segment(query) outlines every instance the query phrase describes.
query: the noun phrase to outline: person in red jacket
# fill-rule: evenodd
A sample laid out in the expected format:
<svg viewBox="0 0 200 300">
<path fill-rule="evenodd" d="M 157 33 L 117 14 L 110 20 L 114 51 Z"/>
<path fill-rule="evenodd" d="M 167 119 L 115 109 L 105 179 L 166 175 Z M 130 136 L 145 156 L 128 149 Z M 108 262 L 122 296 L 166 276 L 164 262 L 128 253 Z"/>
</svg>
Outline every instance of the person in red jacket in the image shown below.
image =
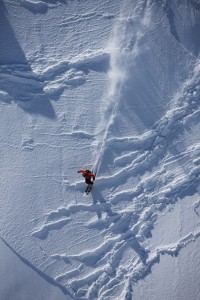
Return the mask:
<svg viewBox="0 0 200 300">
<path fill-rule="evenodd" d="M 82 169 L 78 171 L 78 173 L 82 173 L 82 175 L 85 179 L 86 184 L 91 185 L 93 185 L 93 181 L 95 180 L 95 175 L 89 170 L 82 170 Z"/>
</svg>

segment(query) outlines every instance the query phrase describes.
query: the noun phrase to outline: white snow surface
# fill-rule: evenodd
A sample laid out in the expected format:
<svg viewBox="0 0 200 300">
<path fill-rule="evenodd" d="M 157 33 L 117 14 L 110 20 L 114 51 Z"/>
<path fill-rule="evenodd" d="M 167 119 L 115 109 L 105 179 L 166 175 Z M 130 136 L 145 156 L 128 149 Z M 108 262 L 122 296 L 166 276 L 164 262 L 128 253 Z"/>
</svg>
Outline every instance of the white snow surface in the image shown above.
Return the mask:
<svg viewBox="0 0 200 300">
<path fill-rule="evenodd" d="M 200 165 L 200 0 L 1 0 L 0 5 L 0 181 L 1 198 L 0 203 L 0 277 L 0 300 L 61 300 L 65 299 L 112 300 L 200 300 L 200 199 L 199 195 Z M 84 179 L 76 172 L 82 168 L 91 168 L 98 173 L 93 190 L 87 198 L 83 196 L 85 186 Z"/>
</svg>

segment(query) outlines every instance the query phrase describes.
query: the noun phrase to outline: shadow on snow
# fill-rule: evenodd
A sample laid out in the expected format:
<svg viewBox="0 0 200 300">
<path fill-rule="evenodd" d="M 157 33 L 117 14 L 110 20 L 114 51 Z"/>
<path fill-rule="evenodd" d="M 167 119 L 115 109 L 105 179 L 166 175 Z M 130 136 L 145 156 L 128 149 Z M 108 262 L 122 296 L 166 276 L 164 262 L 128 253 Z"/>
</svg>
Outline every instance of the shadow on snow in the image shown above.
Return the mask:
<svg viewBox="0 0 200 300">
<path fill-rule="evenodd" d="M 45 116 L 49 118 L 55 118 L 55 113 L 51 103 L 48 95 L 43 90 L 44 86 L 44 82 L 38 78 L 36 74 L 32 70 L 30 64 L 29 64 L 10 24 L 4 3 L 0 1 L 0 39 L 1 43 L 0 52 L 0 81 L 1 101 L 9 103 L 12 101 L 14 101 L 25 111 L 31 114 L 40 114 Z"/>
</svg>

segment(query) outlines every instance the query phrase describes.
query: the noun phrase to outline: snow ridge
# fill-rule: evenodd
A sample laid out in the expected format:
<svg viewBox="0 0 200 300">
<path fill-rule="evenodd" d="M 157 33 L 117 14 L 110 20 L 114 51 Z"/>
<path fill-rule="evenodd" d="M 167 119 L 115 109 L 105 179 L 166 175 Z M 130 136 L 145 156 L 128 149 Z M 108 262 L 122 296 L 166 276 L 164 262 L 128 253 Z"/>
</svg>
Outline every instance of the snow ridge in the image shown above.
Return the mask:
<svg viewBox="0 0 200 300">
<path fill-rule="evenodd" d="M 73 295 L 70 291 L 70 290 L 65 287 L 64 286 L 60 284 L 50 276 L 49 276 L 45 273 L 41 271 L 41 270 L 37 268 L 29 261 L 24 257 L 21 255 L 10 246 L 8 242 L 1 237 L 0 238 L 3 242 L 18 258 L 24 263 L 32 269 L 42 277 L 48 282 L 57 287 L 61 289 L 61 290 L 65 295 L 69 295 L 74 299 Z"/>
</svg>

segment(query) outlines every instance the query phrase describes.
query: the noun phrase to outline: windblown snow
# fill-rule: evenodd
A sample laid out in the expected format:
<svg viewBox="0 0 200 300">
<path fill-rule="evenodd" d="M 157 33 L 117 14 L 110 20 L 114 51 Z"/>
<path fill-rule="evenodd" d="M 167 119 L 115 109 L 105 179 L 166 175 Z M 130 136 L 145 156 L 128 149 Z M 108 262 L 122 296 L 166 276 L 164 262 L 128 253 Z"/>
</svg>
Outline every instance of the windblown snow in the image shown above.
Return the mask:
<svg viewBox="0 0 200 300">
<path fill-rule="evenodd" d="M 200 300 L 200 186 L 200 107 L 200 2 L 196 0 L 101 0 L 1 0 L 0 5 L 0 168 L 1 175 L 0 228 L 0 258 L 1 270 L 0 299 L 7 300 L 61 300 L 65 299 L 112 300 L 172 300 Z M 98 173 L 93 189 L 89 197 L 83 197 L 85 186 L 84 179 L 76 172 L 82 168 L 91 168 Z"/>
</svg>

